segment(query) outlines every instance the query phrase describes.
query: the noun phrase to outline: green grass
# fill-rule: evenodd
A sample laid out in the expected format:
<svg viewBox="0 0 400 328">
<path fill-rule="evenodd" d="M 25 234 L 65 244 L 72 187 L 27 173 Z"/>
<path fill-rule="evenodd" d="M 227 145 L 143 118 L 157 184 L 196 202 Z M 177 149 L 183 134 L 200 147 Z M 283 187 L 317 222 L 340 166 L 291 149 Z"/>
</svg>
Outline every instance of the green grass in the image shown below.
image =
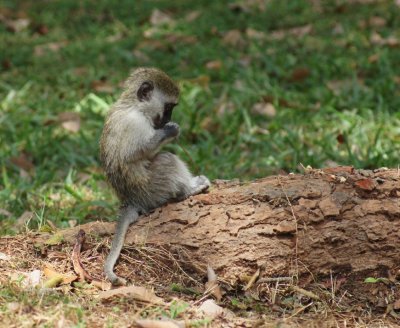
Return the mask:
<svg viewBox="0 0 400 328">
<path fill-rule="evenodd" d="M 367 4 L 349 4 L 345 1 L 322 1 L 321 11 L 306 0 L 267 1 L 266 10 L 233 10 L 228 7 L 229 1 L 93 1 L 5 1 L 1 2 L 1 13 L 10 20 L 20 17 L 29 17 L 30 27 L 14 33 L 0 24 L 0 60 L 2 64 L 0 86 L 0 208 L 11 213 L 8 218 L 1 213 L 0 232 L 9 233 L 15 220 L 26 210 L 36 213 L 29 225 L 39 227 L 50 221 L 61 227 L 67 227 L 72 221 L 83 222 L 97 218 L 112 219 L 115 213 L 116 199 L 105 185 L 98 161 L 98 140 L 107 106 L 117 98 L 120 91 L 119 83 L 124 80 L 132 68 L 145 65 L 160 67 L 182 83 L 182 98 L 173 118 L 183 127 L 179 144 L 189 153 L 191 158 L 176 144 L 167 147 L 188 162 L 194 172 L 205 174 L 211 178 L 238 178 L 245 180 L 276 173 L 280 170 L 296 171 L 299 164 L 321 167 L 328 161 L 365 168 L 396 167 L 400 162 L 400 64 L 400 47 L 373 44 L 371 37 L 375 31 L 385 38 L 391 36 L 400 40 L 400 9 L 390 0 Z M 160 26 L 148 40 L 142 34 L 152 28 L 149 19 L 154 8 L 170 13 L 175 24 Z M 69 111 L 78 112 L 81 119 L 81 127 L 78 133 L 68 132 L 55 122 L 58 114 Z M 250 108 L 263 98 L 273 102 L 277 113 L 273 118 L 254 114 Z M 289 29 L 312 24 L 312 30 L 303 37 L 289 34 L 281 40 L 268 37 L 273 31 Z M 222 40 L 226 32 L 236 29 L 242 31 L 243 45 L 226 45 Z M 23 153 L 34 165 L 27 177 L 13 159 Z M 115 88 L 110 94 L 98 91 L 92 87 L 93 81 L 102 81 Z M 262 31 L 267 36 L 259 41 L 246 36 L 246 28 Z M 363 25 L 363 21 L 378 16 L 385 20 L 383 26 Z M 65 42 L 57 51 L 38 49 L 39 45 Z M 304 67 L 308 76 L 293 82 L 291 75 Z M 217 60 L 223 61 L 220 69 L 208 69 L 205 63 Z M 184 18 L 195 9 L 201 14 L 195 21 L 189 22 Z M 47 28 L 48 34 L 39 34 L 40 26 Z M 210 83 L 195 83 L 201 76 Z M 193 44 L 188 37 L 198 38 Z"/>
</svg>

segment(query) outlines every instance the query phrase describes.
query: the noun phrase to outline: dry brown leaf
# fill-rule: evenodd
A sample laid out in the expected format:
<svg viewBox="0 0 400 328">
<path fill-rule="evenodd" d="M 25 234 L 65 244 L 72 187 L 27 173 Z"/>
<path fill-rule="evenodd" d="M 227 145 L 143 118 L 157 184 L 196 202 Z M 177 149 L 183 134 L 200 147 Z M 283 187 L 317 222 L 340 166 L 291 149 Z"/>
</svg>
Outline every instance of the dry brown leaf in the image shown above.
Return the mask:
<svg viewBox="0 0 400 328">
<path fill-rule="evenodd" d="M 397 299 L 393 304 L 393 309 L 396 310 L 400 310 L 400 299 Z"/>
<path fill-rule="evenodd" d="M 205 67 L 208 69 L 215 70 L 220 70 L 222 68 L 222 64 L 223 65 L 221 60 L 213 60 L 215 61 L 210 61 L 206 63 Z"/>
<path fill-rule="evenodd" d="M 115 297 L 130 297 L 136 300 L 149 303 L 156 304 L 164 304 L 163 299 L 155 295 L 153 291 L 140 286 L 126 286 L 122 287 L 105 291 L 99 293 L 99 299 L 107 299 Z"/>
<path fill-rule="evenodd" d="M 251 39 L 258 40 L 264 40 L 266 37 L 266 33 L 261 31 L 256 30 L 251 28 L 247 28 L 246 31 L 246 36 Z"/>
<path fill-rule="evenodd" d="M 236 47 L 241 47 L 245 45 L 245 41 L 243 37 L 242 38 L 242 34 L 239 30 L 235 29 L 236 30 L 231 30 L 225 33 L 224 38 L 223 36 L 222 42 L 226 45 Z"/>
<path fill-rule="evenodd" d="M 211 117 L 207 116 L 209 117 L 205 117 L 200 123 L 200 125 L 202 129 L 212 133 L 217 131 L 218 130 L 220 126 L 219 123 L 214 120 Z"/>
<path fill-rule="evenodd" d="M 58 42 L 52 42 L 35 46 L 34 49 L 34 55 L 38 57 L 40 57 L 51 52 L 57 52 L 61 49 L 67 45 L 67 41 L 62 41 Z"/>
<path fill-rule="evenodd" d="M 60 273 L 54 270 L 51 266 L 47 265 L 46 266 L 43 270 L 44 275 L 49 279 L 56 278 L 60 278 L 60 284 L 69 284 L 76 280 L 77 280 L 78 276 L 71 274 L 66 274 Z"/>
<path fill-rule="evenodd" d="M 5 26 L 7 30 L 14 33 L 18 33 L 24 30 L 30 25 L 30 21 L 28 18 L 24 18 L 8 19 L 5 17 L 1 15 L 0 16 L 0 20 Z"/>
<path fill-rule="evenodd" d="M 136 59 L 140 60 L 142 63 L 146 63 L 150 61 L 150 60 L 149 56 L 140 50 L 138 49 L 136 49 L 132 51 L 132 52 Z"/>
<path fill-rule="evenodd" d="M 64 112 L 59 114 L 58 115 L 58 121 L 64 129 L 71 132 L 76 133 L 80 130 L 80 123 L 81 123 L 79 114 L 74 112 Z"/>
<path fill-rule="evenodd" d="M 262 102 L 258 103 L 255 103 L 250 111 L 254 114 L 262 115 L 268 117 L 272 118 L 273 117 L 276 115 L 276 110 L 273 104 L 269 103 Z"/>
<path fill-rule="evenodd" d="M 359 25 L 360 28 L 365 28 L 369 26 L 378 28 L 386 26 L 387 22 L 383 17 L 377 16 L 373 16 L 366 20 L 361 20 L 358 25 Z"/>
<path fill-rule="evenodd" d="M 165 321 L 146 319 L 142 319 L 144 320 L 138 320 L 136 321 L 136 325 L 141 328 L 180 328 L 185 327 L 185 324 L 181 325 L 179 325 L 172 321 Z"/>
<path fill-rule="evenodd" d="M 311 33 L 312 31 L 312 26 L 311 24 L 307 24 L 307 25 L 295 27 L 288 29 L 275 30 L 268 34 L 268 37 L 274 40 L 281 40 L 287 37 L 288 36 L 293 36 L 301 38 Z"/>
<path fill-rule="evenodd" d="M 175 24 L 175 22 L 172 17 L 168 14 L 159 10 L 160 9 L 154 9 L 151 14 L 149 21 L 152 26 L 170 25 L 170 26 Z"/>
<path fill-rule="evenodd" d="M 88 272 L 84 269 L 80 259 L 80 255 L 81 249 L 85 239 L 85 234 L 84 230 L 80 229 L 77 234 L 76 237 L 76 241 L 73 249 L 72 256 L 71 255 L 74 271 L 78 274 L 79 278 L 79 281 L 92 281 L 93 279 Z"/>
<path fill-rule="evenodd" d="M 289 81 L 294 82 L 299 82 L 304 80 L 308 77 L 310 76 L 310 71 L 308 68 L 300 67 L 293 70 L 289 79 Z"/>
<path fill-rule="evenodd" d="M 383 38 L 381 35 L 376 32 L 375 32 L 371 34 L 370 40 L 371 44 L 376 45 L 394 47 L 396 47 L 400 45 L 400 40 L 393 36 L 390 36 L 386 38 Z"/>
<path fill-rule="evenodd" d="M 185 21 L 189 22 L 193 22 L 195 20 L 202 14 L 201 11 L 195 10 L 196 11 L 192 11 L 188 13 L 185 17 Z"/>
<path fill-rule="evenodd" d="M 105 81 L 101 80 L 96 80 L 91 82 L 91 88 L 96 91 L 98 92 L 107 93 L 113 93 L 115 89 L 114 86 Z"/>
<path fill-rule="evenodd" d="M 80 77 L 85 76 L 87 75 L 89 71 L 87 67 L 83 67 L 83 66 L 81 67 L 77 67 L 73 69 L 73 74 L 76 76 Z"/>
<path fill-rule="evenodd" d="M 166 35 L 164 39 L 167 43 L 173 44 L 177 43 L 190 45 L 188 44 L 194 44 L 198 42 L 198 40 L 196 36 L 192 35 L 188 35 L 173 33 L 175 34 L 170 34 Z"/>
<path fill-rule="evenodd" d="M 378 54 L 374 54 L 368 57 L 368 62 L 370 63 L 374 63 L 378 61 L 380 57 L 380 55 Z"/>
<path fill-rule="evenodd" d="M 34 169 L 35 168 L 31 158 L 31 155 L 28 153 L 24 151 L 22 151 L 18 156 L 10 158 L 10 161 L 19 168 L 23 170 L 28 172 L 32 172 Z"/>
</svg>

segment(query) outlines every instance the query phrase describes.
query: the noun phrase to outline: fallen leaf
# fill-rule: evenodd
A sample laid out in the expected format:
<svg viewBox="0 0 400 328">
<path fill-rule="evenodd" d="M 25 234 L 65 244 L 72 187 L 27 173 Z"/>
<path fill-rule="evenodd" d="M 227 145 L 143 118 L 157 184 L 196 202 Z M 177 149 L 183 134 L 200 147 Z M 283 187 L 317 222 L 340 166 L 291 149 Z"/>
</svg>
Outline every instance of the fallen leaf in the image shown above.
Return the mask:
<svg viewBox="0 0 400 328">
<path fill-rule="evenodd" d="M 400 45 L 400 40 L 393 36 L 386 37 L 388 38 L 383 38 L 381 35 L 376 32 L 375 32 L 371 34 L 370 40 L 371 44 L 376 45 L 394 47 L 396 47 Z"/>
<path fill-rule="evenodd" d="M 378 54 L 374 54 L 368 57 L 368 62 L 370 63 L 374 63 L 378 61 L 380 57 L 380 55 Z"/>
<path fill-rule="evenodd" d="M 216 304 L 214 300 L 209 299 L 209 300 L 204 301 L 199 308 L 199 310 L 209 317 L 213 318 L 224 313 L 224 308 Z"/>
<path fill-rule="evenodd" d="M 78 113 L 72 112 L 65 112 L 58 114 L 58 121 L 64 129 L 71 132 L 76 133 L 80 130 L 80 116 Z"/>
<path fill-rule="evenodd" d="M 222 61 L 220 60 L 213 60 L 215 61 L 210 61 L 206 63 L 205 67 L 208 69 L 215 70 L 220 70 L 222 66 Z"/>
<path fill-rule="evenodd" d="M 0 20 L 5 26 L 7 30 L 14 33 L 18 33 L 22 31 L 27 28 L 30 24 L 30 20 L 27 18 L 8 19 L 1 15 Z"/>
<path fill-rule="evenodd" d="M 6 58 L 6 59 L 3 60 L 1 66 L 2 64 L 2 68 L 5 70 L 7 70 L 11 68 L 12 67 L 12 63 L 11 60 L 10 60 Z"/>
<path fill-rule="evenodd" d="M 192 11 L 187 14 L 186 13 L 185 20 L 185 21 L 189 22 L 193 22 L 195 20 L 202 14 L 201 11 L 195 10 L 196 11 Z"/>
<path fill-rule="evenodd" d="M 276 110 L 274 106 L 270 103 L 267 103 L 262 102 L 258 103 L 255 103 L 250 111 L 254 114 L 262 115 L 268 117 L 272 118 L 273 117 L 276 115 Z"/>
<path fill-rule="evenodd" d="M 115 89 L 111 84 L 107 83 L 107 81 L 100 80 L 96 80 L 91 82 L 91 88 L 96 91 L 98 92 L 107 93 L 113 93 Z"/>
<path fill-rule="evenodd" d="M 139 286 L 127 286 L 105 291 L 99 293 L 99 299 L 107 299 L 115 297 L 130 297 L 136 300 L 149 303 L 156 304 L 164 304 L 164 301 L 159 297 L 154 294 L 154 292 L 143 287 Z"/>
<path fill-rule="evenodd" d="M 35 32 L 41 35 L 47 35 L 49 31 L 48 27 L 47 26 L 43 24 L 40 24 L 35 27 Z"/>
<path fill-rule="evenodd" d="M 295 27 L 289 29 L 285 29 L 277 30 L 273 31 L 267 35 L 270 38 L 274 40 L 281 40 L 287 37 L 288 36 L 294 36 L 300 38 L 305 36 L 311 33 L 312 31 L 312 26 L 311 24 L 307 24 L 307 25 Z"/>
<path fill-rule="evenodd" d="M 251 39 L 258 40 L 264 40 L 266 38 L 266 34 L 264 32 L 256 30 L 251 28 L 247 28 L 246 31 L 246 36 Z"/>
<path fill-rule="evenodd" d="M 86 271 L 81 262 L 80 255 L 81 249 L 85 240 L 85 235 L 86 235 L 84 230 L 80 229 L 77 234 L 76 237 L 76 241 L 73 249 L 72 256 L 71 255 L 74 271 L 78 274 L 79 278 L 79 281 L 90 281 L 94 280 L 88 272 Z"/>
<path fill-rule="evenodd" d="M 396 310 L 400 310 L 400 299 L 397 299 L 393 304 L 393 309 Z"/>
<path fill-rule="evenodd" d="M 134 49 L 132 52 L 132 53 L 136 59 L 140 60 L 143 63 L 149 62 L 150 60 L 149 56 L 140 50 L 138 49 Z"/>
<path fill-rule="evenodd" d="M 224 38 L 223 36 L 222 42 L 226 45 L 236 47 L 242 47 L 245 45 L 245 41 L 240 31 L 236 29 L 235 30 L 231 30 L 225 33 Z"/>
<path fill-rule="evenodd" d="M 341 134 L 338 134 L 336 138 L 339 144 L 344 144 L 346 141 L 346 139 L 344 135 L 340 133 Z"/>
<path fill-rule="evenodd" d="M 167 320 L 163 321 L 157 320 L 145 319 L 143 320 L 137 320 L 136 323 L 140 328 L 180 328 L 185 327 L 185 326 L 184 322 L 182 327 L 182 325 L 179 325 L 172 321 Z"/>
<path fill-rule="evenodd" d="M 35 46 L 34 49 L 34 55 L 38 57 L 40 57 L 50 53 L 51 52 L 56 53 L 54 52 L 58 52 L 61 49 L 67 45 L 67 41 L 61 41 L 59 42 L 52 42 Z"/>
<path fill-rule="evenodd" d="M 370 27 L 374 27 L 378 28 L 386 26 L 387 22 L 383 17 L 377 16 L 373 16 L 366 20 L 361 20 L 358 25 L 359 25 L 360 28 L 365 28 L 369 26 Z"/>
<path fill-rule="evenodd" d="M 299 82 L 304 80 L 308 77 L 310 76 L 310 71 L 308 68 L 300 67 L 293 70 L 289 79 L 292 82 Z"/>
<path fill-rule="evenodd" d="M 24 170 L 28 172 L 32 172 L 34 169 L 34 164 L 32 163 L 32 159 L 30 154 L 28 152 L 22 151 L 18 156 L 10 158 L 10 161 L 19 168 Z"/>
<path fill-rule="evenodd" d="M 46 266 L 43 270 L 44 275 L 49 279 L 56 278 L 61 278 L 61 281 L 60 279 L 59 284 L 69 284 L 76 280 L 77 280 L 78 276 L 70 274 L 63 274 L 55 271 L 52 267 L 48 266 Z"/>
<path fill-rule="evenodd" d="M 158 9 L 154 9 L 151 14 L 149 21 L 151 25 L 155 26 L 168 25 L 173 25 L 176 23 L 175 22 L 170 15 L 166 13 L 161 11 Z"/>
</svg>

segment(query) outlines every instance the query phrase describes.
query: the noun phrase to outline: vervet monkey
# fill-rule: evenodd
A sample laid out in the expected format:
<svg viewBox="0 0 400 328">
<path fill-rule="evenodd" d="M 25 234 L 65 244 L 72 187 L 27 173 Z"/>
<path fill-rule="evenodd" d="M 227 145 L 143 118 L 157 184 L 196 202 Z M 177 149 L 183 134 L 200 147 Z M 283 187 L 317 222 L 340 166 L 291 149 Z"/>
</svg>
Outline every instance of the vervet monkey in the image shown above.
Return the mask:
<svg viewBox="0 0 400 328">
<path fill-rule="evenodd" d="M 137 220 L 140 214 L 144 214 L 170 201 L 178 201 L 207 190 L 210 186 L 210 181 L 204 176 L 193 176 L 188 169 L 184 162 L 175 155 L 167 152 L 158 152 L 161 146 L 175 139 L 179 134 L 179 124 L 170 121 L 173 109 L 177 104 L 179 95 L 179 89 L 175 82 L 166 74 L 157 68 L 137 68 L 125 82 L 125 89 L 120 97 L 110 110 L 106 118 L 100 142 L 100 157 L 108 180 L 115 191 L 121 203 L 120 214 L 110 252 L 106 260 L 104 268 L 105 274 L 113 285 L 127 284 L 125 280 L 117 276 L 114 272 L 114 266 L 120 254 L 128 227 Z"/>
</svg>

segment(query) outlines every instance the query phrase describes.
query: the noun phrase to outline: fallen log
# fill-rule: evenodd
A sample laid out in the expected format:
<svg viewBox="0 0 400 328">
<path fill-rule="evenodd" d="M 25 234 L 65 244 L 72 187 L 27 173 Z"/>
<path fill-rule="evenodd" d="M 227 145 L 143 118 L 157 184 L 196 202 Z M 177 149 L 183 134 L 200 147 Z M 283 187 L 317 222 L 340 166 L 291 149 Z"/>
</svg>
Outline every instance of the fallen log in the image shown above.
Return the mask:
<svg viewBox="0 0 400 328">
<path fill-rule="evenodd" d="M 216 181 L 209 193 L 195 196 L 179 203 L 171 203 L 143 217 L 129 229 L 125 244 L 130 245 L 148 243 L 165 246 L 171 249 L 184 248 L 188 261 L 201 270 L 205 270 L 207 263 L 213 268 L 220 278 L 234 285 L 245 275 L 250 276 L 260 269 L 260 278 L 289 276 L 322 275 L 392 269 L 400 263 L 400 174 L 398 170 L 379 169 L 374 171 L 356 170 L 350 167 L 338 167 L 319 170 L 309 170 L 304 174 L 293 174 L 282 176 L 273 176 L 246 183 L 235 181 Z M 114 223 L 96 223 L 84 225 L 78 228 L 101 235 L 113 233 Z M 65 230 L 65 239 L 73 241 L 77 229 Z"/>
</svg>

